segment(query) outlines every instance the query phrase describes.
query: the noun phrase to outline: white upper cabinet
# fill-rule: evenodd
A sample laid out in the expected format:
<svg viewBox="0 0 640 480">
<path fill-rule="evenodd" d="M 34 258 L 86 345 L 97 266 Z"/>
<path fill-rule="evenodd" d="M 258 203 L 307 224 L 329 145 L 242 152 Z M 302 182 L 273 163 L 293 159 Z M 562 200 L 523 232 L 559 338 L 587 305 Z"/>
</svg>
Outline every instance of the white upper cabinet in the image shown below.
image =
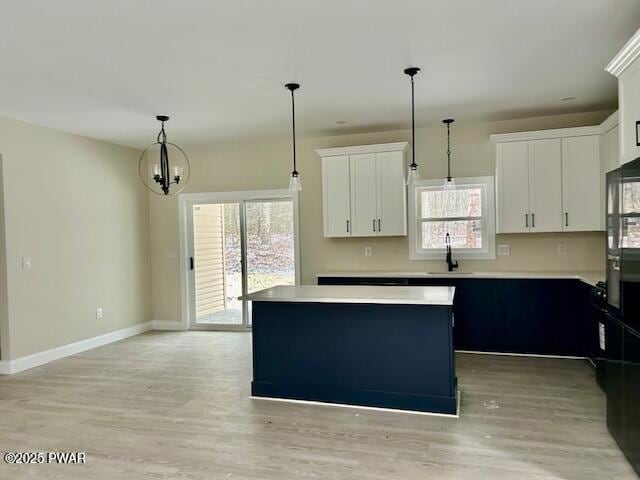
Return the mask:
<svg viewBox="0 0 640 480">
<path fill-rule="evenodd" d="M 620 142 L 620 158 L 622 164 L 640 157 L 640 46 L 640 30 L 638 30 L 605 69 L 618 78 L 618 91 Z"/>
<path fill-rule="evenodd" d="M 536 140 L 528 142 L 529 164 L 529 194 L 530 232 L 552 232 L 562 230 L 561 208 L 562 204 L 562 167 L 561 144 L 560 139 L 550 139 L 546 140 Z"/>
<path fill-rule="evenodd" d="M 529 178 L 528 155 L 528 142 L 511 142 L 497 144 L 496 170 L 497 210 L 497 233 L 520 233 L 529 231 Z"/>
<path fill-rule="evenodd" d="M 352 229 L 351 221 L 350 202 L 350 168 L 348 155 L 323 157 L 322 160 L 322 169 L 323 209 L 324 214 L 323 219 L 325 237 L 338 237 L 349 236 Z"/>
<path fill-rule="evenodd" d="M 405 153 L 408 143 L 398 143 L 347 147 L 316 150 L 322 158 L 323 182 L 323 212 L 324 234 L 327 237 L 403 236 L 407 234 L 405 171 Z"/>
<path fill-rule="evenodd" d="M 492 135 L 491 139 L 496 143 L 497 233 L 584 231 L 594 231 L 603 230 L 603 167 L 601 163 L 601 152 L 600 139 L 604 134 L 602 126 L 596 126 L 507 134 Z"/>
<path fill-rule="evenodd" d="M 562 138 L 562 189 L 563 231 L 589 231 L 602 230 L 602 190 L 599 135 Z"/>
</svg>

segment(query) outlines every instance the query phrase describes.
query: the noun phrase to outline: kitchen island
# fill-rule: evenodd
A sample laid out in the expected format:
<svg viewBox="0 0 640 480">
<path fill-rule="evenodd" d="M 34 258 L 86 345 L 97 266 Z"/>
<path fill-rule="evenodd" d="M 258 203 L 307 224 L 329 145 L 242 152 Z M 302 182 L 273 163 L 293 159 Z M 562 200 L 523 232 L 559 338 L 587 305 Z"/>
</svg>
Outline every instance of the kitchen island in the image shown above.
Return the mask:
<svg viewBox="0 0 640 480">
<path fill-rule="evenodd" d="M 252 303 L 253 359 L 252 397 L 295 400 L 433 413 L 456 415 L 458 397 L 453 345 L 453 319 L 454 287 L 322 286 L 278 286 L 242 297 Z"/>
</svg>

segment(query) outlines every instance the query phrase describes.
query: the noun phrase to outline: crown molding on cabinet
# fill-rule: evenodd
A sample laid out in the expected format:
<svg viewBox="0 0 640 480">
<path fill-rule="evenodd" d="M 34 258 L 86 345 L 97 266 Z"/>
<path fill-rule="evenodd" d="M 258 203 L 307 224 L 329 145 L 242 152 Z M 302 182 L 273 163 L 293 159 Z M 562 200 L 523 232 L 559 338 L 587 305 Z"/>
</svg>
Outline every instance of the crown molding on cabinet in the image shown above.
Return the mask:
<svg viewBox="0 0 640 480">
<path fill-rule="evenodd" d="M 370 145 L 354 146 L 317 149 L 316 152 L 320 157 L 324 157 L 346 155 L 387 152 L 398 151 L 405 151 L 410 144 L 407 142 L 394 142 L 396 143 L 374 144 Z"/>
<path fill-rule="evenodd" d="M 494 134 L 489 137 L 492 142 L 497 143 L 547 139 L 571 137 L 597 135 L 604 133 L 601 125 L 593 126 L 553 129 L 499 134 Z"/>
<path fill-rule="evenodd" d="M 640 28 L 634 35 L 622 48 L 604 70 L 615 76 L 619 77 L 636 59 L 640 57 Z"/>
</svg>

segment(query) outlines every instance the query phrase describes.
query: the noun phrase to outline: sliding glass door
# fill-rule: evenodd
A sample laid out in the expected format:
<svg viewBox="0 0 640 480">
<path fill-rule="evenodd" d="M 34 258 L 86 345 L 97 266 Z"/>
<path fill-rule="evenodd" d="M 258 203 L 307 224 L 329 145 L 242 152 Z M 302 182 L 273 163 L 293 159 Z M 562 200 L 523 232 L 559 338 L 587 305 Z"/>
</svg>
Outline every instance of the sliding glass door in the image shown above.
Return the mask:
<svg viewBox="0 0 640 480">
<path fill-rule="evenodd" d="M 294 285 L 297 278 L 297 210 L 294 198 L 275 195 L 262 198 L 253 193 L 238 192 L 234 194 L 222 194 L 217 202 L 213 193 L 211 199 L 189 203 L 187 208 L 190 245 L 189 258 L 189 305 L 190 329 L 231 330 L 242 330 L 250 327 L 250 304 L 238 299 L 242 295 L 278 285 Z"/>
</svg>

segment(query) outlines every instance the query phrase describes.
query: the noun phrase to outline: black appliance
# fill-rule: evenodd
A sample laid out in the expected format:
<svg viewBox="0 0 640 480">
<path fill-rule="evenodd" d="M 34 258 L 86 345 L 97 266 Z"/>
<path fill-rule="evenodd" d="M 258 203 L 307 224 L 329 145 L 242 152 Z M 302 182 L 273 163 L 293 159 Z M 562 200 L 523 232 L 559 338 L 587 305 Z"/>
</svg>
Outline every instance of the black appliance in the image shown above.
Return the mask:
<svg viewBox="0 0 640 480">
<path fill-rule="evenodd" d="M 595 358 L 598 381 L 607 394 L 607 425 L 610 432 L 635 470 L 640 474 L 640 157 L 607 174 L 606 211 L 607 244 L 606 249 L 607 273 L 606 294 L 600 286 L 592 291 L 591 300 L 598 313 L 599 344 Z"/>
</svg>

